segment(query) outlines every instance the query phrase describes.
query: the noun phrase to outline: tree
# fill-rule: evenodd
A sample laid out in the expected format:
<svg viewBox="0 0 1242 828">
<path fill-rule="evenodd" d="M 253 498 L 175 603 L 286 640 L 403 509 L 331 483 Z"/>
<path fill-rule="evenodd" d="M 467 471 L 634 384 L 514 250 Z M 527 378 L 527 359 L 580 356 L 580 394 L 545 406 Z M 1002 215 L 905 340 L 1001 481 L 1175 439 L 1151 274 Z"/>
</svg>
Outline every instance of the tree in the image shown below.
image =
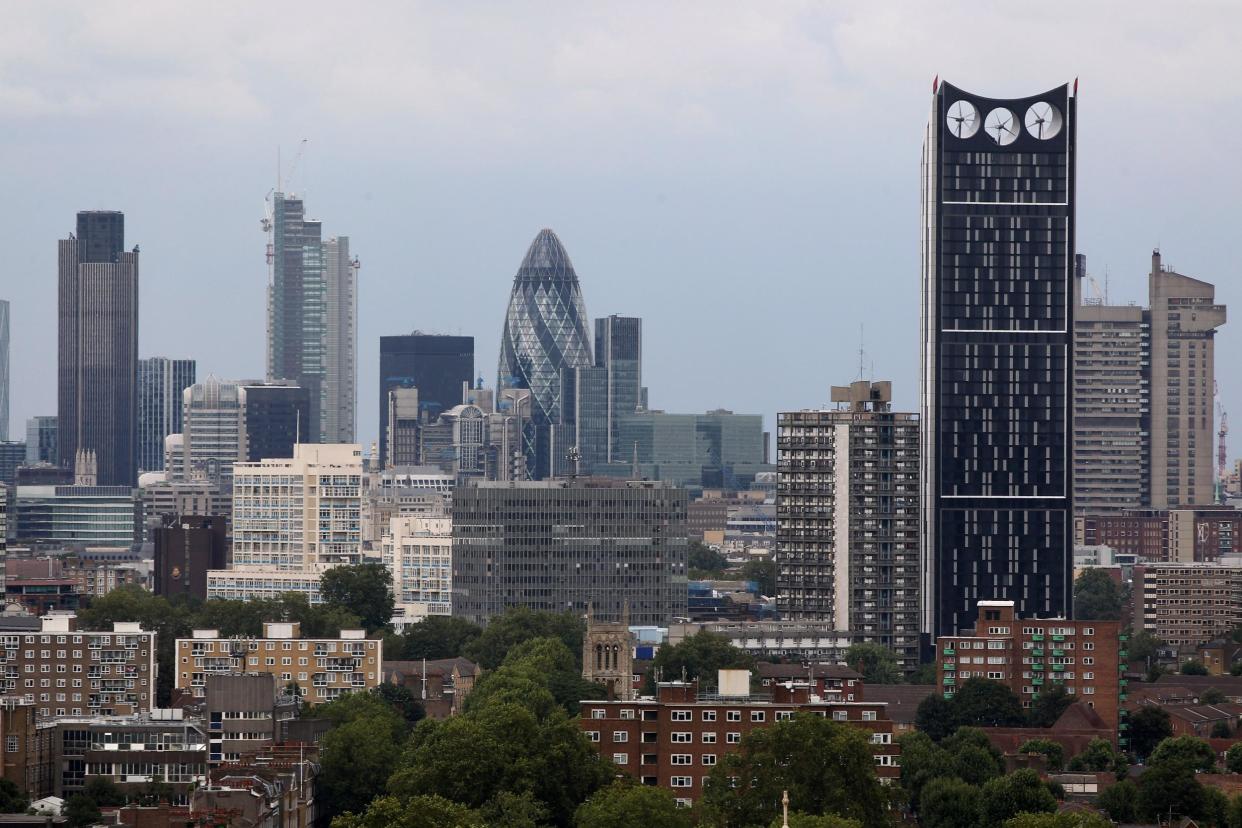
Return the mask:
<svg viewBox="0 0 1242 828">
<path fill-rule="evenodd" d="M 1081 753 L 1073 758 L 1067 768 L 1072 772 L 1113 772 L 1120 778 L 1124 776 L 1126 769 L 1126 762 L 1124 756 L 1115 750 L 1112 743 L 1106 739 L 1098 738 L 1090 741 Z"/>
<path fill-rule="evenodd" d="M 1164 818 L 1187 816 L 1197 820 L 1203 817 L 1206 803 L 1203 788 L 1196 779 L 1193 769 L 1185 763 L 1174 762 L 1151 766 L 1140 777 L 1136 804 L 1138 818 L 1153 821 Z"/>
<path fill-rule="evenodd" d="M 1159 650 L 1167 646 L 1166 642 L 1159 638 L 1149 631 L 1144 629 L 1131 635 L 1128 642 L 1128 659 L 1146 662 L 1157 655 Z"/>
<path fill-rule="evenodd" d="M 1004 828 L 1113 828 L 1113 823 L 1100 814 L 1082 811 L 1061 813 L 1021 813 L 1003 823 Z"/>
<path fill-rule="evenodd" d="M 934 685 L 937 681 L 937 665 L 933 662 L 928 662 L 919 665 L 906 676 L 906 683 L 913 685 Z"/>
<path fill-rule="evenodd" d="M 834 814 L 859 821 L 865 828 L 882 828 L 887 825 L 887 797 L 876 776 L 869 738 L 857 729 L 811 714 L 799 714 L 792 719 L 751 731 L 743 737 L 737 751 L 725 755 L 710 774 L 701 803 L 711 822 L 718 825 L 764 825 L 776 817 L 782 792 L 787 790 L 792 802 L 798 803 L 799 810 L 813 814 Z"/>
<path fill-rule="evenodd" d="M 1203 740 L 1189 735 L 1184 735 L 1163 739 L 1151 753 L 1148 759 L 1149 767 L 1172 764 L 1184 765 L 1194 771 L 1212 772 L 1216 767 L 1216 754 L 1209 744 Z"/>
<path fill-rule="evenodd" d="M 934 780 L 928 783 L 922 792 L 920 813 L 920 822 L 923 828 L 978 828 L 981 805 L 981 793 L 979 789 L 960 780 L 946 777 Z"/>
<path fill-rule="evenodd" d="M 951 701 L 957 726 L 993 727 L 1018 726 L 1025 724 L 1026 718 L 1019 699 L 1007 685 L 982 678 L 970 678 L 960 685 Z"/>
<path fill-rule="evenodd" d="M 1123 603 L 1121 589 L 1105 569 L 1086 569 L 1074 582 L 1074 617 L 1078 620 L 1120 620 Z"/>
<path fill-rule="evenodd" d="M 717 681 L 717 671 L 721 669 L 750 669 L 754 660 L 748 653 L 733 646 L 728 639 L 721 635 L 705 631 L 701 631 L 672 646 L 664 646 L 659 649 L 648 672 L 648 682 L 653 683 L 657 672 L 666 679 L 679 678 L 683 672 L 688 679 L 698 679 L 701 688 L 714 688 Z"/>
<path fill-rule="evenodd" d="M 1138 817 L 1137 802 L 1138 798 L 1138 789 L 1135 783 L 1128 779 L 1124 779 L 1100 792 L 1096 800 L 1096 805 L 1106 813 L 1113 822 L 1120 824 L 1130 824 L 1135 822 Z"/>
<path fill-rule="evenodd" d="M 1238 742 L 1230 746 L 1226 753 L 1225 760 L 1226 769 L 1231 773 L 1242 773 L 1242 742 Z"/>
<path fill-rule="evenodd" d="M 1185 675 L 1204 676 L 1208 675 L 1208 671 L 1201 661 L 1190 659 L 1180 664 L 1180 674 Z"/>
<path fill-rule="evenodd" d="M 790 812 L 788 822 L 789 828 L 861 828 L 861 824 L 856 820 L 843 818 L 832 814 L 822 815 L 814 815 L 801 812 Z M 771 823 L 770 828 L 782 828 L 782 820 L 778 818 Z"/>
<path fill-rule="evenodd" d="M 29 800 L 25 793 L 13 782 L 6 778 L 0 778 L 0 813 L 22 813 L 28 808 Z M 92 781 L 100 777 L 91 777 Z"/>
<path fill-rule="evenodd" d="M 63 814 L 67 819 L 68 825 L 74 828 L 84 828 L 102 821 L 102 814 L 96 803 L 89 797 L 84 794 L 80 793 L 70 797 L 65 806 Z"/>
<path fill-rule="evenodd" d="M 1201 694 L 1200 699 L 1202 703 L 1211 705 L 1220 704 L 1227 702 L 1228 698 L 1218 687 L 1210 687 Z"/>
<path fill-rule="evenodd" d="M 766 596 L 775 596 L 777 591 L 776 583 L 777 569 L 775 561 L 771 560 L 752 560 L 747 562 L 740 568 L 740 575 L 744 580 L 755 581 L 760 594 Z"/>
<path fill-rule="evenodd" d="M 392 650 L 386 640 L 384 653 L 386 660 L 402 660 L 443 659 L 463 656 L 469 644 L 482 635 L 482 628 L 464 619 L 450 616 L 428 616 L 418 622 L 407 626 L 402 634 L 394 637 L 400 644 L 400 650 Z"/>
<path fill-rule="evenodd" d="M 436 795 L 427 795 L 403 799 L 391 796 L 382 796 L 372 800 L 361 814 L 348 813 L 334 818 L 330 828 L 484 828 L 488 825 L 476 811 Z"/>
<path fill-rule="evenodd" d="M 1226 820 L 1227 828 L 1242 828 L 1242 794 L 1235 794 L 1229 801 L 1227 809 Z"/>
<path fill-rule="evenodd" d="M 578 828 L 692 828 L 693 823 L 689 811 L 678 806 L 671 792 L 661 788 L 637 785 L 627 778 L 616 782 L 596 792 L 575 811 L 574 824 Z"/>
<path fill-rule="evenodd" d="M 1056 811 L 1057 801 L 1037 772 L 1030 769 L 1020 769 L 1008 775 L 992 779 L 982 787 L 980 815 L 980 828 L 998 828 L 1007 820 L 1021 813 L 1051 813 Z"/>
<path fill-rule="evenodd" d="M 1064 762 L 1064 749 L 1060 743 L 1047 739 L 1040 738 L 1028 740 L 1019 747 L 1019 753 L 1033 754 L 1041 754 L 1047 757 L 1047 766 L 1050 771 L 1058 771 L 1062 769 Z"/>
<path fill-rule="evenodd" d="M 1002 754 L 991 743 L 986 733 L 978 728 L 962 727 L 940 744 L 946 754 L 946 766 L 951 773 L 966 782 L 979 786 L 1004 773 L 1005 766 Z"/>
<path fill-rule="evenodd" d="M 397 685 L 386 681 L 379 684 L 372 692 L 391 706 L 404 719 L 408 726 L 412 727 L 426 715 L 424 707 L 408 688 L 402 685 Z"/>
<path fill-rule="evenodd" d="M 375 632 L 389 625 L 395 609 L 395 600 L 392 590 L 391 574 L 386 566 L 380 563 L 363 563 L 333 567 L 322 574 L 320 580 L 320 593 L 326 605 L 357 614 L 368 632 Z"/>
<path fill-rule="evenodd" d="M 728 561 L 720 552 L 698 541 L 690 541 L 688 549 L 687 562 L 689 569 L 711 577 L 719 577 L 728 566 Z"/>
<path fill-rule="evenodd" d="M 487 670 L 495 669 L 503 662 L 510 648 L 529 639 L 551 637 L 559 638 L 576 658 L 580 658 L 586 622 L 579 616 L 571 612 L 562 613 L 540 612 L 524 607 L 515 607 L 489 620 L 481 635 L 468 643 L 465 649 L 465 655 Z"/>
<path fill-rule="evenodd" d="M 1158 707 L 1146 705 L 1133 713 L 1129 718 L 1130 748 L 1137 757 L 1144 758 L 1163 740 L 1172 735 L 1172 730 L 1169 713 Z"/>
<path fill-rule="evenodd" d="M 467 699 L 466 709 L 477 709 L 499 697 L 527 706 L 540 718 L 545 717 L 555 705 L 559 705 L 572 715 L 577 715 L 580 701 L 585 698 L 602 698 L 607 693 L 605 688 L 583 679 L 578 661 L 559 638 L 535 638 L 519 643 L 510 649 L 502 665 L 497 669 L 485 674 Z"/>
<path fill-rule="evenodd" d="M 1223 739 L 1227 739 L 1233 736 L 1228 721 L 1221 720 L 1214 723 L 1210 734 L 1210 738 Z"/>
<path fill-rule="evenodd" d="M 317 717 L 331 720 L 336 725 L 322 737 L 320 748 L 321 773 L 317 780 L 317 788 L 330 815 L 348 812 L 362 813 L 370 801 L 383 792 L 385 784 L 396 766 L 407 731 L 405 719 L 386 701 L 377 695 L 353 692 L 316 709 Z"/>
<path fill-rule="evenodd" d="M 852 645 L 844 652 L 845 663 L 861 673 L 866 684 L 896 684 L 901 682 L 901 675 L 895 654 L 888 648 L 874 642 L 861 642 Z"/>
<path fill-rule="evenodd" d="M 922 700 L 917 708 L 915 724 L 918 732 L 927 734 L 933 741 L 940 741 L 953 733 L 957 728 L 954 707 L 951 701 L 945 698 L 938 692 L 934 692 Z"/>
<path fill-rule="evenodd" d="M 1077 700 L 1073 694 L 1068 693 L 1063 685 L 1054 685 L 1040 693 L 1035 699 L 1030 710 L 1029 717 L 1030 727 L 1051 728 L 1065 711 Z"/>
</svg>

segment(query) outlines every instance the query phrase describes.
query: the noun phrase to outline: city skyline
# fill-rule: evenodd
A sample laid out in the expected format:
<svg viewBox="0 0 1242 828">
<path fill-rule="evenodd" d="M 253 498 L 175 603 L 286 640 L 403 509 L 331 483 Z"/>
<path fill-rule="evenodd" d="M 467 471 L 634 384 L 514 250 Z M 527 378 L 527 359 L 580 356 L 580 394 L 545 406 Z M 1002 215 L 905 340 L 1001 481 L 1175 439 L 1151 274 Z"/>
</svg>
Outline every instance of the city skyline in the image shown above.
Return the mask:
<svg viewBox="0 0 1242 828">
<path fill-rule="evenodd" d="M 892 324 L 869 324 L 863 334 L 874 375 L 893 379 L 895 406 L 912 409 L 917 396 L 917 248 L 892 229 L 917 222 L 917 196 L 910 181 L 919 150 L 907 126 L 923 120 L 932 75 L 966 78 L 983 94 L 1001 96 L 1078 74 L 1093 115 L 1084 123 L 1079 245 L 1099 279 L 1108 274 L 1114 301 L 1142 301 L 1150 250 L 1159 244 L 1171 265 L 1217 285 L 1221 304 L 1239 301 L 1231 281 L 1226 194 L 1237 189 L 1239 173 L 1218 142 L 1183 126 L 1231 94 L 1199 81 L 1205 75 L 1230 75 L 1240 59 L 1189 20 L 1168 22 L 1140 9 L 1120 22 L 1098 10 L 1075 11 L 1076 25 L 1045 52 L 1022 62 L 995 62 L 988 46 L 961 56 L 944 47 L 968 11 L 950 3 L 939 21 L 912 6 L 877 44 L 859 33 L 881 13 L 858 9 L 812 14 L 803 28 L 793 11 L 773 10 L 768 34 L 749 41 L 739 30 L 756 22 L 753 13 L 734 24 L 668 11 L 670 34 L 694 21 L 764 64 L 763 79 L 789 91 L 774 104 L 745 87 L 736 104 L 723 101 L 716 83 L 737 85 L 740 64 L 700 45 L 688 58 L 692 68 L 719 70 L 717 81 L 691 75 L 683 95 L 623 60 L 619 82 L 589 72 L 580 82 L 564 79 L 550 60 L 531 62 L 522 75 L 546 84 L 548 99 L 529 90 L 514 103 L 544 101 L 552 125 L 581 119 L 563 136 L 527 124 L 506 135 L 484 130 L 456 149 L 462 128 L 500 105 L 467 95 L 454 102 L 407 91 L 416 109 L 441 113 L 417 136 L 416 151 L 400 150 L 389 125 L 360 138 L 323 119 L 359 81 L 333 63 L 325 69 L 342 84 L 332 99 L 298 88 L 302 110 L 259 90 L 254 56 L 237 52 L 239 78 L 225 83 L 211 112 L 254 125 L 238 140 L 175 107 L 157 119 L 174 139 L 196 134 L 193 152 L 157 150 L 110 138 L 106 91 L 91 85 L 82 104 L 71 104 L 34 60 L 14 82 L 44 106 L 5 100 L 0 109 L 30 127 L 36 118 L 101 128 L 60 181 L 46 182 L 35 170 L 49 148 L 67 158 L 60 143 L 39 147 L 39 129 L 16 129 L 2 165 L 17 203 L 34 206 L 8 218 L 17 243 L 13 273 L 46 274 L 55 266 L 45 246 L 71 229 L 65 217 L 84 207 L 124 209 L 144 255 L 140 357 L 176 352 L 182 336 L 211 344 L 197 355 L 203 375 L 263 376 L 262 194 L 273 185 L 276 145 L 285 146 L 285 168 L 300 138 L 310 139 L 289 189 L 309 194 L 315 216 L 348 233 L 368 265 L 360 274 L 358 439 L 367 448 L 376 439 L 378 338 L 416 329 L 475 336 L 480 367 L 495 355 L 514 260 L 539 226 L 555 228 L 572 252 L 595 317 L 615 313 L 644 317 L 651 405 L 673 411 L 702 411 L 719 405 L 763 414 L 770 429 L 777 409 L 823 405 L 829 385 L 857 374 L 858 318 L 886 308 Z M 5 284 L 2 297 L 13 301 L 12 439 L 29 417 L 55 411 L 55 390 L 49 383 L 53 293 L 43 279 L 27 277 Z M 614 50 L 634 32 L 623 20 L 598 28 L 576 18 L 564 22 L 567 43 L 597 42 Z M 1138 142 L 1114 149 L 1111 125 L 1142 119 L 1153 95 L 1172 107 Z M 73 42 L 87 46 L 74 60 L 119 73 L 97 30 L 73 30 Z M 621 139 L 608 136 L 613 119 L 590 107 L 591 89 L 616 97 L 620 113 L 638 117 Z M 1047 31 L 1049 23 L 988 12 L 979 25 Z M 39 32 L 75 24 L 25 12 L 15 30 Z M 1139 57 L 1158 32 L 1171 64 L 1158 70 Z M 795 62 L 822 45 L 835 61 L 812 62 L 808 79 L 796 80 Z M 160 14 L 138 22 L 131 37 L 146 36 L 173 22 Z M 1107 27 L 1114 46 L 1107 61 L 1085 47 Z M 895 219 L 878 233 L 867 215 L 891 201 Z M 1242 391 L 1221 378 L 1226 408 L 1242 409 Z M 230 33 L 254 23 L 241 15 L 209 24 Z M 211 228 L 211 254 L 203 256 L 189 234 Z M 1186 198 L 1188 184 L 1209 175 L 1219 185 Z M 432 32 L 447 21 L 415 15 L 415 32 Z M 760 128 L 737 121 L 741 107 L 756 108 Z M 427 59 L 453 70 L 454 58 L 437 53 Z M 1235 340 L 1227 325 L 1219 342 L 1224 355 Z M 205 89 L 218 77 L 210 65 L 201 70 Z M 749 341 L 723 356 L 719 342 Z M 501 23 L 478 34 L 494 44 Z M 399 59 L 403 80 L 419 68 Z M 159 95 L 129 108 L 167 104 Z M 229 337 L 218 332 L 222 316 L 231 320 Z M 537 39 L 512 47 L 527 56 Z M 575 68 L 589 62 L 569 49 Z M 478 77 L 496 81 L 488 65 Z"/>
</svg>

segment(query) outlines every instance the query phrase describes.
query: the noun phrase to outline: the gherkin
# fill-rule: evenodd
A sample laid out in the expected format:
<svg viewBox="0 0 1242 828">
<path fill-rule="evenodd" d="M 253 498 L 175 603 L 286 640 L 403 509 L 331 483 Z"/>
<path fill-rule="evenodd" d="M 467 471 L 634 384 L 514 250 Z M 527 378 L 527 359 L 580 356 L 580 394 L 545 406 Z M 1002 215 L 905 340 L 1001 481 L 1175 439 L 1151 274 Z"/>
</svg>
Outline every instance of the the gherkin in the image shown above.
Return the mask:
<svg viewBox="0 0 1242 828">
<path fill-rule="evenodd" d="M 550 476 L 558 448 L 554 446 L 555 427 L 561 422 L 561 369 L 593 365 L 586 312 L 577 276 L 566 251 L 553 231 L 543 228 L 532 242 L 516 274 L 503 327 L 498 369 L 498 387 L 520 387 L 530 389 L 533 398 L 532 423 L 536 432 L 527 463 L 533 477 Z"/>
</svg>

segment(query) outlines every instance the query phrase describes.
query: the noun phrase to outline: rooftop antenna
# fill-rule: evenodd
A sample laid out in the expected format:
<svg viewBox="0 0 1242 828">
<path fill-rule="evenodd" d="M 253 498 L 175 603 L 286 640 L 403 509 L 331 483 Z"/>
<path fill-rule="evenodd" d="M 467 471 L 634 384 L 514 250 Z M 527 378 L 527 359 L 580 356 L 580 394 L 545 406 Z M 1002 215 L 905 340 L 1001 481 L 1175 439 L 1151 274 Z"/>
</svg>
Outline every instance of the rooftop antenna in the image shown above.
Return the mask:
<svg viewBox="0 0 1242 828">
<path fill-rule="evenodd" d="M 1106 263 L 1105 267 L 1104 282 L 1104 303 L 1106 307 L 1110 304 L 1109 295 L 1110 268 Z"/>
</svg>

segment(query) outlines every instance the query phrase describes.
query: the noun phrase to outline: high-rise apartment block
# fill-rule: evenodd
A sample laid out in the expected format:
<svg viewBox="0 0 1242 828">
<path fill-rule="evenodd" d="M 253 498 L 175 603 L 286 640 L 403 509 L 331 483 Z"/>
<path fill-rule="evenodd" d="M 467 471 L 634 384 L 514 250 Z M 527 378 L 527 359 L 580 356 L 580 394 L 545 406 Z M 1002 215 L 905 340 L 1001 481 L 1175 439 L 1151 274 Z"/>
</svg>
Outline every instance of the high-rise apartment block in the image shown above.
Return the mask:
<svg viewBox="0 0 1242 828">
<path fill-rule="evenodd" d="M 452 519 L 446 516 L 405 515 L 392 518 L 380 544 L 382 560 L 392 574 L 397 617 L 402 624 L 414 623 L 430 615 L 450 615 L 452 596 Z"/>
<path fill-rule="evenodd" d="M 1072 597 L 1072 370 L 1076 99 L 1068 85 L 1029 98 L 1006 100 L 984 98 L 940 81 L 935 88 L 923 149 L 921 476 L 925 562 L 925 628 L 939 636 L 973 626 L 980 600 L 1014 600 L 1020 617 L 1068 616 Z"/>
<path fill-rule="evenodd" d="M 183 392 L 196 382 L 196 364 L 194 360 L 182 360 L 154 357 L 140 360 L 138 364 L 138 450 L 137 467 L 140 472 L 164 470 L 164 443 L 167 435 L 182 432 Z"/>
<path fill-rule="evenodd" d="M 380 338 L 379 441 L 379 456 L 385 464 L 389 464 L 389 421 L 391 402 L 388 394 L 394 389 L 417 389 L 417 396 L 401 396 L 403 428 L 409 429 L 410 418 L 409 405 L 414 402 L 418 408 L 412 422 L 435 420 L 440 413 L 464 402 L 462 395 L 463 385 L 470 386 L 474 380 L 474 337 L 433 335 L 416 332 L 405 336 L 384 336 Z"/>
<path fill-rule="evenodd" d="M 663 626 L 686 614 L 687 588 L 686 492 L 664 483 L 622 482 L 608 485 L 592 482 L 543 481 L 539 482 L 477 483 L 453 491 L 453 614 L 479 623 L 518 605 L 538 610 L 585 612 L 589 604 L 603 616 L 619 617 L 627 604 L 633 624 Z"/>
<path fill-rule="evenodd" d="M 352 444 L 298 444 L 291 459 L 266 459 L 260 462 L 235 464 L 233 471 L 232 568 L 208 573 L 208 597 L 236 598 L 273 597 L 287 591 L 302 591 L 318 602 L 319 578 L 323 571 L 336 565 L 361 563 L 361 491 L 362 463 L 360 446 Z"/>
<path fill-rule="evenodd" d="M 0 441 L 7 441 L 9 433 L 10 397 L 10 319 L 11 309 L 9 300 L 0 300 Z"/>
<path fill-rule="evenodd" d="M 1180 274 L 1162 264 L 1160 251 L 1154 251 L 1149 279 L 1149 307 L 1107 305 L 1098 298 L 1089 298 L 1075 310 L 1074 497 L 1078 513 L 1095 514 L 1145 508 L 1168 509 L 1208 505 L 1217 501 L 1214 465 L 1214 336 L 1226 319 L 1226 307 L 1216 303 L 1214 285 Z"/>
<path fill-rule="evenodd" d="M 860 381 L 831 390 L 837 409 L 778 414 L 777 544 L 776 548 L 778 605 L 784 619 L 832 622 L 836 630 L 850 630 L 862 640 L 878 643 L 895 652 L 904 669 L 918 666 L 921 613 L 921 580 L 919 538 L 919 425 L 917 415 L 891 411 L 891 383 Z"/>
<path fill-rule="evenodd" d="M 30 417 L 27 421 L 26 430 L 26 465 L 35 465 L 44 463 L 53 464 L 58 463 L 57 442 L 57 417 L 52 415 Z"/>
<path fill-rule="evenodd" d="M 562 378 L 564 370 L 593 365 L 588 319 L 577 275 L 565 249 L 553 231 L 545 229 L 540 231 L 530 246 L 515 276 L 502 332 L 497 388 L 523 388 L 531 391 L 533 439 L 528 446 L 527 466 L 530 478 L 541 479 L 553 475 L 573 445 L 573 439 L 557 439 L 555 427 L 563 422 Z"/>
<path fill-rule="evenodd" d="M 1063 619 L 1025 619 L 1018 615 L 1013 601 L 980 601 L 974 629 L 936 639 L 938 683 L 945 697 L 952 697 L 962 682 L 977 677 L 1006 684 L 1028 708 L 1039 695 L 1059 686 L 1090 707 L 1112 728 L 1119 727 L 1122 703 L 1126 701 L 1124 669 L 1129 665 L 1125 658 L 1126 647 L 1125 634 L 1119 621 L 1071 621 Z"/>
<path fill-rule="evenodd" d="M 312 401 L 312 422 L 307 425 L 305 441 L 352 442 L 355 416 L 358 259 L 351 259 L 347 237 L 339 237 L 323 242 L 321 222 L 306 219 L 303 199 L 277 191 L 272 197 L 268 254 L 271 274 L 268 290 L 268 317 L 267 376 L 270 381 L 290 380 L 307 389 Z"/>
<path fill-rule="evenodd" d="M 214 674 L 272 674 L 282 688 L 294 684 L 309 704 L 323 703 L 355 690 L 364 691 L 375 688 L 382 680 L 383 640 L 367 638 L 364 630 L 342 630 L 334 637 L 302 638 L 298 622 L 287 623 L 265 623 L 262 637 L 245 639 L 222 637 L 217 630 L 194 630 L 191 638 L 176 640 L 176 666 L 175 687 L 200 698 L 206 696 L 207 678 Z"/>
<path fill-rule="evenodd" d="M 1178 650 L 1188 652 L 1220 636 L 1227 636 L 1242 624 L 1242 566 L 1206 563 L 1145 563 L 1134 568 L 1132 591 L 1134 597 L 1135 625 L 1148 631 Z"/>
<path fill-rule="evenodd" d="M 95 458 L 98 484 L 133 486 L 136 481 L 138 325 L 138 249 L 124 251 L 124 215 L 118 211 L 79 212 L 76 235 L 59 242 L 58 417 L 58 450 L 60 466 L 73 468 L 81 451 L 92 452 Z"/>
</svg>

